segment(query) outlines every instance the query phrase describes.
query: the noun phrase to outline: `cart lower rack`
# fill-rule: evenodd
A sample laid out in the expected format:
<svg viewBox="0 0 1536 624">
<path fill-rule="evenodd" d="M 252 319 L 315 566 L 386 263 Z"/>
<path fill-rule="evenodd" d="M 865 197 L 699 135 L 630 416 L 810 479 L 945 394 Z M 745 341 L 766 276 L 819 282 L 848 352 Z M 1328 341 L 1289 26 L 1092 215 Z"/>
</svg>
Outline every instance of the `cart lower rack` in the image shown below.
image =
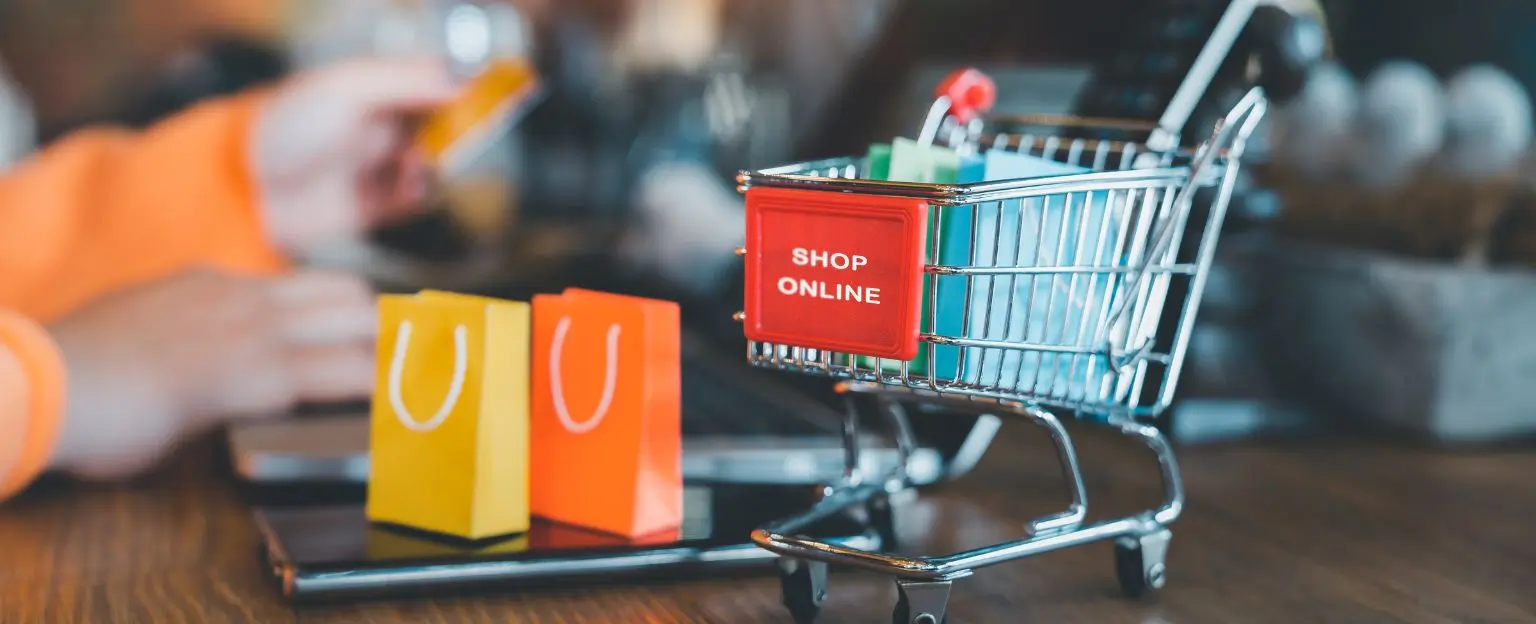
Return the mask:
<svg viewBox="0 0 1536 624">
<path fill-rule="evenodd" d="M 1166 126 L 1057 117 L 980 120 L 975 109 L 988 106 L 990 83 L 970 69 L 948 80 L 918 141 L 930 145 L 943 137 L 962 163 L 1005 163 L 1031 174 L 973 182 L 931 183 L 885 181 L 868 158 L 835 159 L 740 174 L 739 183 L 747 198 L 746 305 L 741 315 L 752 365 L 833 378 L 847 402 L 844 475 L 813 509 L 755 530 L 754 543 L 781 555 L 784 602 L 797 621 L 814 620 L 826 595 L 827 564 L 844 564 L 893 575 L 899 590 L 895 623 L 943 623 L 951 584 L 986 566 L 1099 540 L 1115 540 L 1116 570 L 1125 593 L 1135 596 L 1163 586 L 1170 525 L 1182 512 L 1183 493 L 1177 464 L 1166 438 L 1149 422 L 1169 405 L 1246 141 L 1264 114 L 1267 102 L 1259 89 L 1249 92 L 1196 148 L 1179 148 Z M 910 489 L 903 461 L 888 475 L 868 481 L 857 471 L 860 406 L 874 405 L 893 426 L 904 461 L 915 445 L 904 407 L 914 400 L 962 411 L 1013 415 L 1043 426 L 1057 447 L 1070 501 L 1064 511 L 1031 521 L 1021 539 L 943 556 L 907 557 L 840 546 L 798 535 L 807 526 L 835 514 L 856 514 L 887 530 L 893 525 L 891 498 Z M 1163 504 L 1139 514 L 1089 523 L 1086 490 L 1071 438 L 1052 409 L 1118 430 L 1144 443 L 1157 458 L 1164 488 Z M 1180 255 L 1200 189 L 1212 190 L 1193 253 Z"/>
</svg>

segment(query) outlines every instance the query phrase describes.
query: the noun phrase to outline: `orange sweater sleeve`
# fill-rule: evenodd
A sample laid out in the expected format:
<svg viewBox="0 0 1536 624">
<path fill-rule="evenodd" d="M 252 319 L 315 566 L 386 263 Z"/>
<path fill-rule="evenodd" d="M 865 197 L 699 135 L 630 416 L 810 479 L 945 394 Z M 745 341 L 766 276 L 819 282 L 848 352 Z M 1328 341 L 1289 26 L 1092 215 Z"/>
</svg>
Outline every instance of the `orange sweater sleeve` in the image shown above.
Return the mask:
<svg viewBox="0 0 1536 624">
<path fill-rule="evenodd" d="M 105 293 L 163 277 L 198 264 L 236 271 L 269 273 L 283 269 L 284 258 L 266 241 L 247 159 L 249 136 L 262 95 L 252 95 L 204 103 L 140 134 L 114 129 L 93 129 L 72 135 L 0 178 L 0 500 L 21 489 L 46 467 L 62 420 L 65 370 L 51 340 L 40 326 Z"/>
<path fill-rule="evenodd" d="M 92 129 L 72 135 L 0 179 L 0 305 L 46 323 L 101 294 L 167 275 L 198 263 L 238 271 L 272 271 L 283 267 L 282 257 L 268 243 L 261 225 L 247 158 L 248 141 L 261 95 L 249 95 L 200 105 L 140 134 L 114 129 Z"/>
</svg>

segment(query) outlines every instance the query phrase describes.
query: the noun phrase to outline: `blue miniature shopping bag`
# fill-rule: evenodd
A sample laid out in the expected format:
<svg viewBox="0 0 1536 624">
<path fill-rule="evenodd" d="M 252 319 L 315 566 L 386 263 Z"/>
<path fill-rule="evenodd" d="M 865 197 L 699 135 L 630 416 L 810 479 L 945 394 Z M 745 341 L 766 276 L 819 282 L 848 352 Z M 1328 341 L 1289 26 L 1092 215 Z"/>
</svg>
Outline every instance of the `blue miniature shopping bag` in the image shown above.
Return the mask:
<svg viewBox="0 0 1536 624">
<path fill-rule="evenodd" d="M 1108 191 L 1067 195 L 1059 194 L 995 201 L 947 209 L 945 225 L 950 234 L 940 241 L 940 263 L 951 266 L 1050 268 L 1069 266 L 1111 267 L 1116 261 L 1119 238 L 1118 205 L 1112 205 Z M 1105 343 L 1103 312 L 1113 294 L 1114 280 L 1106 274 L 1036 274 L 1026 275 L 980 275 L 972 277 L 968 293 L 964 276 L 943 279 L 938 285 L 936 334 L 1013 344 L 1048 345 L 1097 349 Z M 936 350 L 936 364 L 941 371 L 959 371 L 959 381 L 993 389 L 1094 400 L 1100 398 L 1110 366 L 1104 357 L 980 347 L 941 347 Z M 1091 170 L 1029 155 L 998 150 L 985 154 L 982 178 L 988 182 L 1086 173 Z"/>
</svg>

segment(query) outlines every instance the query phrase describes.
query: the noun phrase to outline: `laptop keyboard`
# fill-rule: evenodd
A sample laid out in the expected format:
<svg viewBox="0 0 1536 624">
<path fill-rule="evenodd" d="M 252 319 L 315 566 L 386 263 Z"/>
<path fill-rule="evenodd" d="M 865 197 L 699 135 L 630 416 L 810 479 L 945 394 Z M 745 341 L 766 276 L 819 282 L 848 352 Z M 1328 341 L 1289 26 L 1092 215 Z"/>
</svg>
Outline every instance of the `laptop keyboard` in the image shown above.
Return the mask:
<svg viewBox="0 0 1536 624">
<path fill-rule="evenodd" d="M 839 434 L 841 414 L 775 378 L 775 372 L 752 369 L 742 361 L 733 361 L 685 339 L 682 369 L 682 417 L 684 434 L 689 436 L 722 435 L 759 436 L 828 436 Z"/>
<path fill-rule="evenodd" d="M 838 436 L 842 414 L 776 378 L 783 373 L 750 368 L 744 361 L 731 359 L 718 351 L 685 337 L 684 354 L 681 370 L 683 434 L 687 436 Z M 302 405 L 295 411 L 299 415 L 322 416 L 343 413 L 368 413 L 368 402 Z"/>
</svg>

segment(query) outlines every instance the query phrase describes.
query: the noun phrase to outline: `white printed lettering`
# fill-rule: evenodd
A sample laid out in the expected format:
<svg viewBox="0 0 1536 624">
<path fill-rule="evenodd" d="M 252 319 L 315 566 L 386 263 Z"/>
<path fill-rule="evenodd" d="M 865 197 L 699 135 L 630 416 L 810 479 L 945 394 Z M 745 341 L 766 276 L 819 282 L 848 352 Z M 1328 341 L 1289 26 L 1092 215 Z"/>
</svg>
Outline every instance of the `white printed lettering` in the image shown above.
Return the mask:
<svg viewBox="0 0 1536 624">
<path fill-rule="evenodd" d="M 831 283 L 814 279 L 785 276 L 778 279 L 775 286 L 782 295 L 816 299 L 880 305 L 880 288 L 835 282 Z M 794 265 L 825 268 L 841 271 L 856 271 L 869 264 L 867 256 L 794 247 L 791 251 L 791 259 Z"/>
<path fill-rule="evenodd" d="M 797 294 L 797 283 L 794 278 L 786 276 L 779 279 L 777 285 L 780 292 L 785 295 L 793 295 Z"/>
<path fill-rule="evenodd" d="M 793 248 L 791 252 L 791 258 L 794 265 L 856 271 L 869 264 L 866 256 L 821 250 L 810 250 L 803 248 Z"/>
<path fill-rule="evenodd" d="M 831 283 L 810 279 L 798 279 L 786 276 L 779 279 L 776 285 L 780 293 L 787 296 L 796 296 L 833 301 L 843 301 L 879 305 L 880 289 L 876 287 L 868 287 L 839 283 Z"/>
</svg>

